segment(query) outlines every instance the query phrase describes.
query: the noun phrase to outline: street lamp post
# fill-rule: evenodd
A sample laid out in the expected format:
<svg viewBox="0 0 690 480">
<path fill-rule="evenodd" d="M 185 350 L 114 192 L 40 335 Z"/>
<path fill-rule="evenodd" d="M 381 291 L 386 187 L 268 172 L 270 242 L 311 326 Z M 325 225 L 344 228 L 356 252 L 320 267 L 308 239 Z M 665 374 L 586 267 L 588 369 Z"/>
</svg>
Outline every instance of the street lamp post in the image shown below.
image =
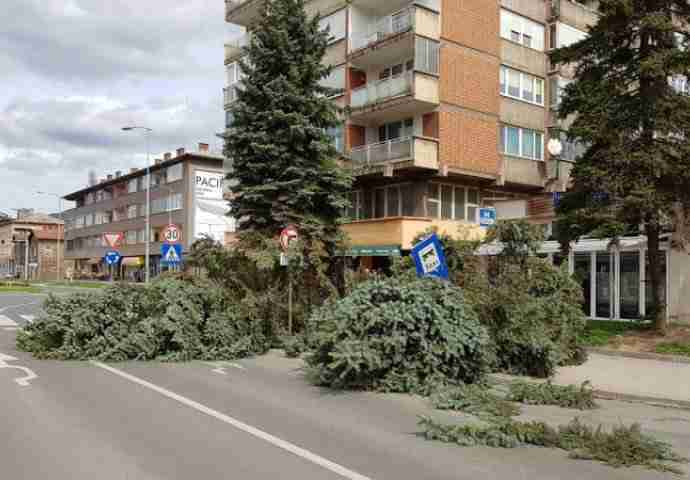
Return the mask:
<svg viewBox="0 0 690 480">
<path fill-rule="evenodd" d="M 124 131 L 143 131 L 146 139 L 146 150 L 147 154 L 146 161 L 146 175 L 147 179 L 146 194 L 146 221 L 145 244 L 145 283 L 149 284 L 150 278 L 150 215 L 151 211 L 150 206 L 150 192 L 151 188 L 150 169 L 150 134 L 153 130 L 151 128 L 140 126 L 128 126 L 121 129 Z"/>
<path fill-rule="evenodd" d="M 57 243 L 57 253 L 56 257 L 57 265 L 57 276 L 56 280 L 59 281 L 61 280 L 61 263 L 60 250 L 61 244 L 60 240 L 61 236 L 61 232 L 64 236 L 64 226 L 63 209 L 62 196 L 54 193 L 41 191 L 37 191 L 36 194 L 41 195 L 55 196 L 58 200 L 59 219 L 63 222 L 62 229 L 60 224 L 58 224 Z"/>
</svg>

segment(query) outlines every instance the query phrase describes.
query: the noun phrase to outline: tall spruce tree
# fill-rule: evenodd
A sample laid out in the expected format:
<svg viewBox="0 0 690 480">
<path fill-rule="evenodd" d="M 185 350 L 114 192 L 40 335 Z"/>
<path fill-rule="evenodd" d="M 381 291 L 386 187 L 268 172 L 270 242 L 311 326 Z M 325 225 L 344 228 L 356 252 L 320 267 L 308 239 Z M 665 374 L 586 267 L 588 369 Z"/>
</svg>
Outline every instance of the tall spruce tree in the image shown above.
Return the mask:
<svg viewBox="0 0 690 480">
<path fill-rule="evenodd" d="M 563 119 L 576 115 L 568 131 L 570 139 L 582 142 L 589 147 L 571 171 L 573 184 L 559 206 L 558 230 L 564 249 L 572 241 L 586 234 L 618 236 L 641 229 L 647 237 L 652 311 L 656 329 L 662 334 L 666 328 L 662 267 L 661 236 L 668 228 L 685 235 L 684 222 L 677 221 L 690 207 L 690 97 L 678 87 L 690 72 L 689 38 L 690 4 L 687 0 L 600 0 L 598 23 L 589 29 L 589 36 L 578 43 L 551 52 L 551 62 L 574 65 L 576 79 L 566 87 L 558 115 Z"/>
<path fill-rule="evenodd" d="M 240 65 L 243 76 L 236 103 L 232 106 L 233 123 L 231 133 L 226 141 L 225 154 L 233 163 L 233 170 L 228 176 L 234 193 L 230 214 L 238 219 L 240 232 L 257 232 L 266 236 L 274 236 L 287 225 L 294 224 L 299 227 L 302 237 L 309 243 L 315 239 L 322 243 L 328 254 L 333 254 L 339 239 L 338 224 L 344 210 L 348 205 L 348 193 L 352 184 L 351 174 L 337 163 L 338 153 L 326 130 L 339 124 L 337 109 L 328 96 L 333 92 L 319 83 L 331 73 L 332 67 L 321 64 L 331 35 L 320 28 L 318 18 L 308 18 L 304 8 L 305 0 L 273 0 L 266 3 L 259 22 L 252 31 L 252 37 Z"/>
</svg>

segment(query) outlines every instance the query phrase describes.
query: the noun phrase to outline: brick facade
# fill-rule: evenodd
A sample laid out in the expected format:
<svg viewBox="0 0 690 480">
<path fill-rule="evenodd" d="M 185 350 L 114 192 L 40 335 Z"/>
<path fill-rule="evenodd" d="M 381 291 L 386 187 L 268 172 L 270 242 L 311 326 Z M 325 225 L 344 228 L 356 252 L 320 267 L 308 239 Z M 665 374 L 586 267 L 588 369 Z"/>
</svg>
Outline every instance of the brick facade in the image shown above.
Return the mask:
<svg viewBox="0 0 690 480">
<path fill-rule="evenodd" d="M 442 164 L 448 167 L 492 176 L 499 174 L 499 157 L 497 151 L 497 136 L 498 128 L 497 119 L 485 115 L 463 110 L 455 111 L 441 111 L 440 116 L 440 129 L 439 133 L 440 147 L 439 153 Z"/>
</svg>

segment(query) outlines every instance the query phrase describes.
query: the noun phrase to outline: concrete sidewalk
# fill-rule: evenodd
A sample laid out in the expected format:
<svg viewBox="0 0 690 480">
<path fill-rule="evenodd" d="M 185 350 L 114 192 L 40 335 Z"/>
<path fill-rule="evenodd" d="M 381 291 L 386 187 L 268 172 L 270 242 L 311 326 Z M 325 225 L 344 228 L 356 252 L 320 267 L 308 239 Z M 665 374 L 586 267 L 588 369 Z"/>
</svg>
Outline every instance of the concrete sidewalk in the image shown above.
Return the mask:
<svg viewBox="0 0 690 480">
<path fill-rule="evenodd" d="M 670 401 L 690 408 L 690 364 L 644 359 L 604 355 L 595 353 L 590 353 L 588 362 L 580 366 L 560 368 L 554 379 L 554 383 L 566 385 L 571 384 L 580 384 L 588 379 L 602 397 L 617 397 L 622 399 L 658 401 Z"/>
</svg>

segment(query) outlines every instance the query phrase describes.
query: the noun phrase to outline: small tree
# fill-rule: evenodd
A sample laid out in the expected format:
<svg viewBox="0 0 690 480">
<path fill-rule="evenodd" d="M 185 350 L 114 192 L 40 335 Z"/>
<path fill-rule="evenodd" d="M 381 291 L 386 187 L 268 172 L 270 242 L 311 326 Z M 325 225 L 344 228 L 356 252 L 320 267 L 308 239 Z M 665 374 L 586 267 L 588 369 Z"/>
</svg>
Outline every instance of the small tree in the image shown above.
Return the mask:
<svg viewBox="0 0 690 480">
<path fill-rule="evenodd" d="M 331 72 L 332 68 L 322 64 L 330 33 L 320 30 L 318 18 L 309 19 L 304 8 L 305 0 L 274 0 L 265 6 L 240 66 L 243 76 L 236 103 L 231 107 L 234 118 L 231 134 L 226 141 L 225 155 L 233 161 L 233 170 L 228 176 L 234 193 L 230 214 L 237 218 L 240 232 L 257 232 L 267 237 L 276 236 L 281 229 L 290 224 L 298 225 L 306 246 L 321 241 L 326 255 L 335 255 L 339 241 L 339 221 L 348 204 L 347 194 L 352 184 L 352 176 L 337 163 L 338 153 L 326 131 L 339 125 L 337 109 L 328 97 L 332 90 L 319 85 Z"/>
<path fill-rule="evenodd" d="M 575 65 L 575 81 L 566 87 L 559 113 L 561 118 L 577 115 L 568 133 L 570 138 L 589 146 L 572 171 L 573 184 L 558 208 L 560 239 L 565 248 L 580 236 L 590 234 L 618 236 L 636 230 L 641 224 L 648 239 L 649 269 L 655 325 L 659 332 L 665 332 L 666 322 L 664 311 L 660 238 L 666 227 L 672 228 L 674 213 L 688 211 L 690 198 L 690 98 L 677 87 L 690 71 L 690 55 L 686 52 L 689 43 L 690 5 L 686 0 L 600 0 L 599 19 L 586 38 L 570 46 L 552 51 L 551 62 Z"/>
</svg>

